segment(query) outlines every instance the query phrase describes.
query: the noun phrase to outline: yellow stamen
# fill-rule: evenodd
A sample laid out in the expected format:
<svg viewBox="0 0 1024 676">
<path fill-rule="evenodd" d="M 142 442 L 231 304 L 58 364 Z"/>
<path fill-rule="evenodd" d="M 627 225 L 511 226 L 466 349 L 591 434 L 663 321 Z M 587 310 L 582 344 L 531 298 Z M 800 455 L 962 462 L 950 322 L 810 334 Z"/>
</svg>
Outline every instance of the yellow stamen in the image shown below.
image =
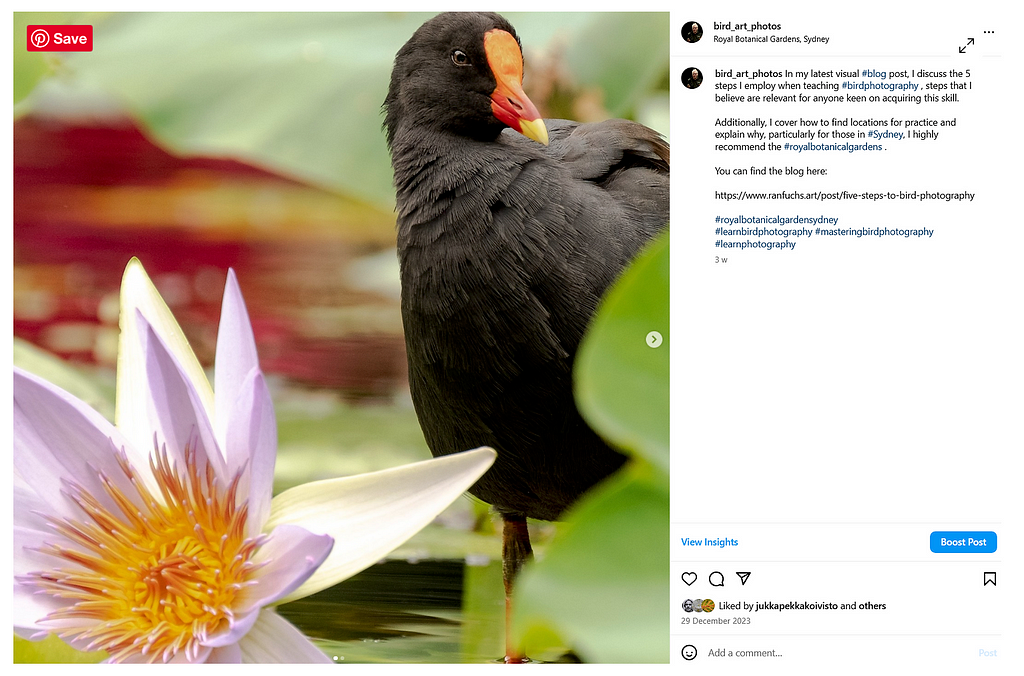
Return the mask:
<svg viewBox="0 0 1024 676">
<path fill-rule="evenodd" d="M 149 462 L 160 496 L 154 495 L 121 451 L 117 453 L 117 464 L 138 495 L 128 495 L 103 473 L 98 474 L 105 491 L 120 513 L 115 513 L 79 485 L 68 481 L 67 496 L 83 510 L 89 520 L 49 519 L 49 526 L 73 545 L 47 544 L 38 551 L 74 564 L 70 569 L 58 568 L 30 573 L 19 580 L 69 603 L 40 621 L 44 625 L 50 622 L 62 628 L 61 636 L 88 650 L 106 650 L 113 661 L 142 657 L 150 661 L 166 661 L 183 651 L 188 660 L 196 658 L 205 640 L 229 628 L 235 617 L 234 606 L 241 590 L 253 583 L 253 573 L 261 567 L 250 561 L 267 536 L 244 537 L 248 506 L 237 499 L 241 472 L 225 487 L 220 485 L 209 465 L 199 468 L 194 448 L 186 447 L 184 467 L 180 474 L 163 449 L 156 449 Z"/>
</svg>

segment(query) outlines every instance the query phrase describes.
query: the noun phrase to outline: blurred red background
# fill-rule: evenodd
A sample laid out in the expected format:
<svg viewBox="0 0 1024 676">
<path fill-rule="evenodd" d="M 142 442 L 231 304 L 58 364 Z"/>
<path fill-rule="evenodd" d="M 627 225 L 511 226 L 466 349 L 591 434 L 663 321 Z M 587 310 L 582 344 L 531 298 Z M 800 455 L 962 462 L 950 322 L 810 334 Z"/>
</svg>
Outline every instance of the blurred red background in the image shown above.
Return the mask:
<svg viewBox="0 0 1024 676">
<path fill-rule="evenodd" d="M 220 301 L 227 268 L 234 267 L 246 299 L 264 369 L 300 383 L 339 390 L 348 400 L 388 400 L 405 386 L 405 361 L 399 310 L 393 215 L 233 160 L 175 157 L 154 144 L 128 119 L 91 126 L 30 115 L 14 124 L 14 334 L 75 363 L 113 367 L 116 357 L 117 295 L 123 268 L 131 256 L 138 256 L 179 320 L 204 366 L 212 363 Z"/>
</svg>

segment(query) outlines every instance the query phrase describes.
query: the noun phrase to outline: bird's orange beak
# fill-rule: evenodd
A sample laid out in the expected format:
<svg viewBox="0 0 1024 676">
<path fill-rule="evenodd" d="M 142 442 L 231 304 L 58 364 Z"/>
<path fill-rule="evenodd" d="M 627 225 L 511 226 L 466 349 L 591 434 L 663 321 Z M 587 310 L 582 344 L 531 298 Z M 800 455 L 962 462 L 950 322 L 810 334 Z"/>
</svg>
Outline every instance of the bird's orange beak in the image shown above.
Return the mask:
<svg viewBox="0 0 1024 676">
<path fill-rule="evenodd" d="M 521 51 L 515 38 L 509 33 L 500 29 L 492 29 L 484 35 L 484 45 L 486 57 L 497 82 L 497 86 L 491 96 L 492 102 L 492 111 L 496 118 L 513 129 L 538 142 L 548 145 L 547 130 L 536 107 L 525 94 L 522 88 L 523 70 L 523 60 Z"/>
</svg>

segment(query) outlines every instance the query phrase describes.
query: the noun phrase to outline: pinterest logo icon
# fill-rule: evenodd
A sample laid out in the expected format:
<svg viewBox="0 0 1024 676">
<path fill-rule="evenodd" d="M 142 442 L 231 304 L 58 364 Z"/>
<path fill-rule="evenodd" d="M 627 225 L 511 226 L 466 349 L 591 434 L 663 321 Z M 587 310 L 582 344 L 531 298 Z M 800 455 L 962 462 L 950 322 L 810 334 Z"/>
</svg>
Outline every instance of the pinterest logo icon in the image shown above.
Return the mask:
<svg viewBox="0 0 1024 676">
<path fill-rule="evenodd" d="M 30 39 L 33 46 L 38 49 L 46 47 L 50 40 L 50 36 L 48 32 L 42 29 L 36 29 L 31 35 Z"/>
</svg>

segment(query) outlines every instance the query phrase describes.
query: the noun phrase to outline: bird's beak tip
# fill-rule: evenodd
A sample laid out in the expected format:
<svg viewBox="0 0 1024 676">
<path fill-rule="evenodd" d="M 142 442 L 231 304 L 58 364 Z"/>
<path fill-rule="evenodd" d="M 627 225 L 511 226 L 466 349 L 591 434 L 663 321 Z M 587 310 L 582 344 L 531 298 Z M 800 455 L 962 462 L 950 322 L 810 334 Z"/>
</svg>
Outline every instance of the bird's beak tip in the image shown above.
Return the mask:
<svg viewBox="0 0 1024 676">
<path fill-rule="evenodd" d="M 548 145 L 549 141 L 547 130 L 542 118 L 538 118 L 534 120 L 520 120 L 519 123 L 521 133 L 526 136 L 546 146 Z"/>
</svg>

